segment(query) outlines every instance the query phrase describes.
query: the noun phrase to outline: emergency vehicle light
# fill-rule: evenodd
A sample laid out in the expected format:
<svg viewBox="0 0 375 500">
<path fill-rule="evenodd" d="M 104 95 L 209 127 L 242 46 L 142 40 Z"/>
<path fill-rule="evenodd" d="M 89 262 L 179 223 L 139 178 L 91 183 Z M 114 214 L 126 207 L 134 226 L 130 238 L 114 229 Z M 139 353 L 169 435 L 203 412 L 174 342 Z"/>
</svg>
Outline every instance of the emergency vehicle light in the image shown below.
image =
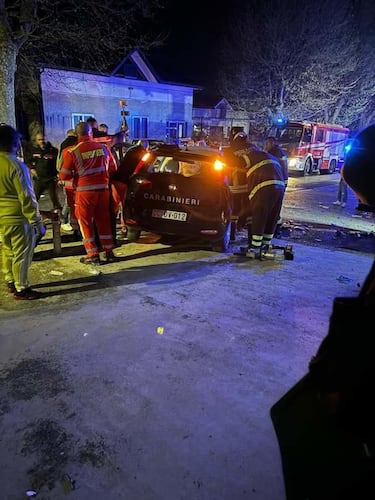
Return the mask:
<svg viewBox="0 0 375 500">
<path fill-rule="evenodd" d="M 274 125 L 278 127 L 285 126 L 287 124 L 288 120 L 283 116 L 278 115 L 280 116 L 274 116 L 273 121 Z"/>
</svg>

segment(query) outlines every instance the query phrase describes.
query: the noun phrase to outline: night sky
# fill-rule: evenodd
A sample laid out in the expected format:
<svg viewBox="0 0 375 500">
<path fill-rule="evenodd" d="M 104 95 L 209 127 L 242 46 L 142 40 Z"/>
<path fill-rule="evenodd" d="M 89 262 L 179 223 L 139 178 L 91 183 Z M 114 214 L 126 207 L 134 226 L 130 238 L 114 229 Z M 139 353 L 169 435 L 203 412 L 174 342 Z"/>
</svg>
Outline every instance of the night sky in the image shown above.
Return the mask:
<svg viewBox="0 0 375 500">
<path fill-rule="evenodd" d="M 170 34 L 163 48 L 153 50 L 150 55 L 150 60 L 161 80 L 200 85 L 208 89 L 214 87 L 214 77 L 219 60 L 218 49 L 220 45 L 220 37 L 226 25 L 228 11 L 225 16 L 219 11 L 218 3 L 211 0 L 200 1 L 192 0 L 183 4 L 177 1 L 167 0 L 167 6 L 164 13 L 159 16 L 160 27 L 167 32 L 169 28 Z"/>
</svg>

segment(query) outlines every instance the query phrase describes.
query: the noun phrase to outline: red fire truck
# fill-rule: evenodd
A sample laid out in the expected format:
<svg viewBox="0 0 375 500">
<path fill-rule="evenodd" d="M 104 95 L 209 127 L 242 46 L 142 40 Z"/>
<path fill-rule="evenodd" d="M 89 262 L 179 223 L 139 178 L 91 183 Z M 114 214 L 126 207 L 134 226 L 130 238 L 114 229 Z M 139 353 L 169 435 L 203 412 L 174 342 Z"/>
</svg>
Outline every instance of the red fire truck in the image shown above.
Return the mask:
<svg viewBox="0 0 375 500">
<path fill-rule="evenodd" d="M 290 173 L 299 173 L 303 175 L 315 173 L 326 174 L 331 174 L 341 167 L 344 161 L 345 145 L 347 144 L 350 130 L 339 125 L 299 121 L 289 121 L 284 124 L 276 125 L 272 127 L 269 135 L 276 137 L 280 146 L 288 153 L 288 168 Z"/>
</svg>

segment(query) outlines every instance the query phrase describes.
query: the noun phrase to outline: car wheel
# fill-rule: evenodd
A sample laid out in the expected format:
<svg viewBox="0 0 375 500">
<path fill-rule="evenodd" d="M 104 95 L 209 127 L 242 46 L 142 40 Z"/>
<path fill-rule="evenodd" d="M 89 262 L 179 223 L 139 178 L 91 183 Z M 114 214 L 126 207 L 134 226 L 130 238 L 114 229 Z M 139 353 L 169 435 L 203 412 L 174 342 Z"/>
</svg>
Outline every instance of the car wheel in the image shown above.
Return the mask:
<svg viewBox="0 0 375 500">
<path fill-rule="evenodd" d="M 131 227 L 127 226 L 127 238 L 129 242 L 133 242 L 137 241 L 140 237 L 141 231 L 138 229 Z"/>
<path fill-rule="evenodd" d="M 225 232 L 220 240 L 216 242 L 212 245 L 212 250 L 216 252 L 222 253 L 226 253 L 228 251 L 230 243 L 231 233 L 231 223 L 232 222 L 228 221 Z"/>
<path fill-rule="evenodd" d="M 310 175 L 312 172 L 312 162 L 310 158 L 307 158 L 307 159 L 304 166 L 304 175 Z"/>
<path fill-rule="evenodd" d="M 329 174 L 333 174 L 336 170 L 336 162 L 335 160 L 331 160 L 331 163 L 330 161 L 328 172 Z"/>
</svg>

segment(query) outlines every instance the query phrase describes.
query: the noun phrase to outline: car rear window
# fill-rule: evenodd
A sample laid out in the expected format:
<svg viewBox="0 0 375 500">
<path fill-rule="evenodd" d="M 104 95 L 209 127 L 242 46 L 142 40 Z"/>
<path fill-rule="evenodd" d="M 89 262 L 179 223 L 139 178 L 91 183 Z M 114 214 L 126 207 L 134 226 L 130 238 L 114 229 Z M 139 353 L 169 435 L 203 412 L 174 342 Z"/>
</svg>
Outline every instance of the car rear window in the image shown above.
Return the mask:
<svg viewBox="0 0 375 500">
<path fill-rule="evenodd" d="M 209 161 L 193 160 L 188 159 L 184 160 L 178 160 L 172 157 L 161 156 L 157 156 L 148 166 L 147 170 L 151 173 L 155 172 L 164 173 L 178 173 L 187 177 L 188 177 L 202 173 L 205 171 L 208 172 L 213 169 L 213 162 Z"/>
</svg>

